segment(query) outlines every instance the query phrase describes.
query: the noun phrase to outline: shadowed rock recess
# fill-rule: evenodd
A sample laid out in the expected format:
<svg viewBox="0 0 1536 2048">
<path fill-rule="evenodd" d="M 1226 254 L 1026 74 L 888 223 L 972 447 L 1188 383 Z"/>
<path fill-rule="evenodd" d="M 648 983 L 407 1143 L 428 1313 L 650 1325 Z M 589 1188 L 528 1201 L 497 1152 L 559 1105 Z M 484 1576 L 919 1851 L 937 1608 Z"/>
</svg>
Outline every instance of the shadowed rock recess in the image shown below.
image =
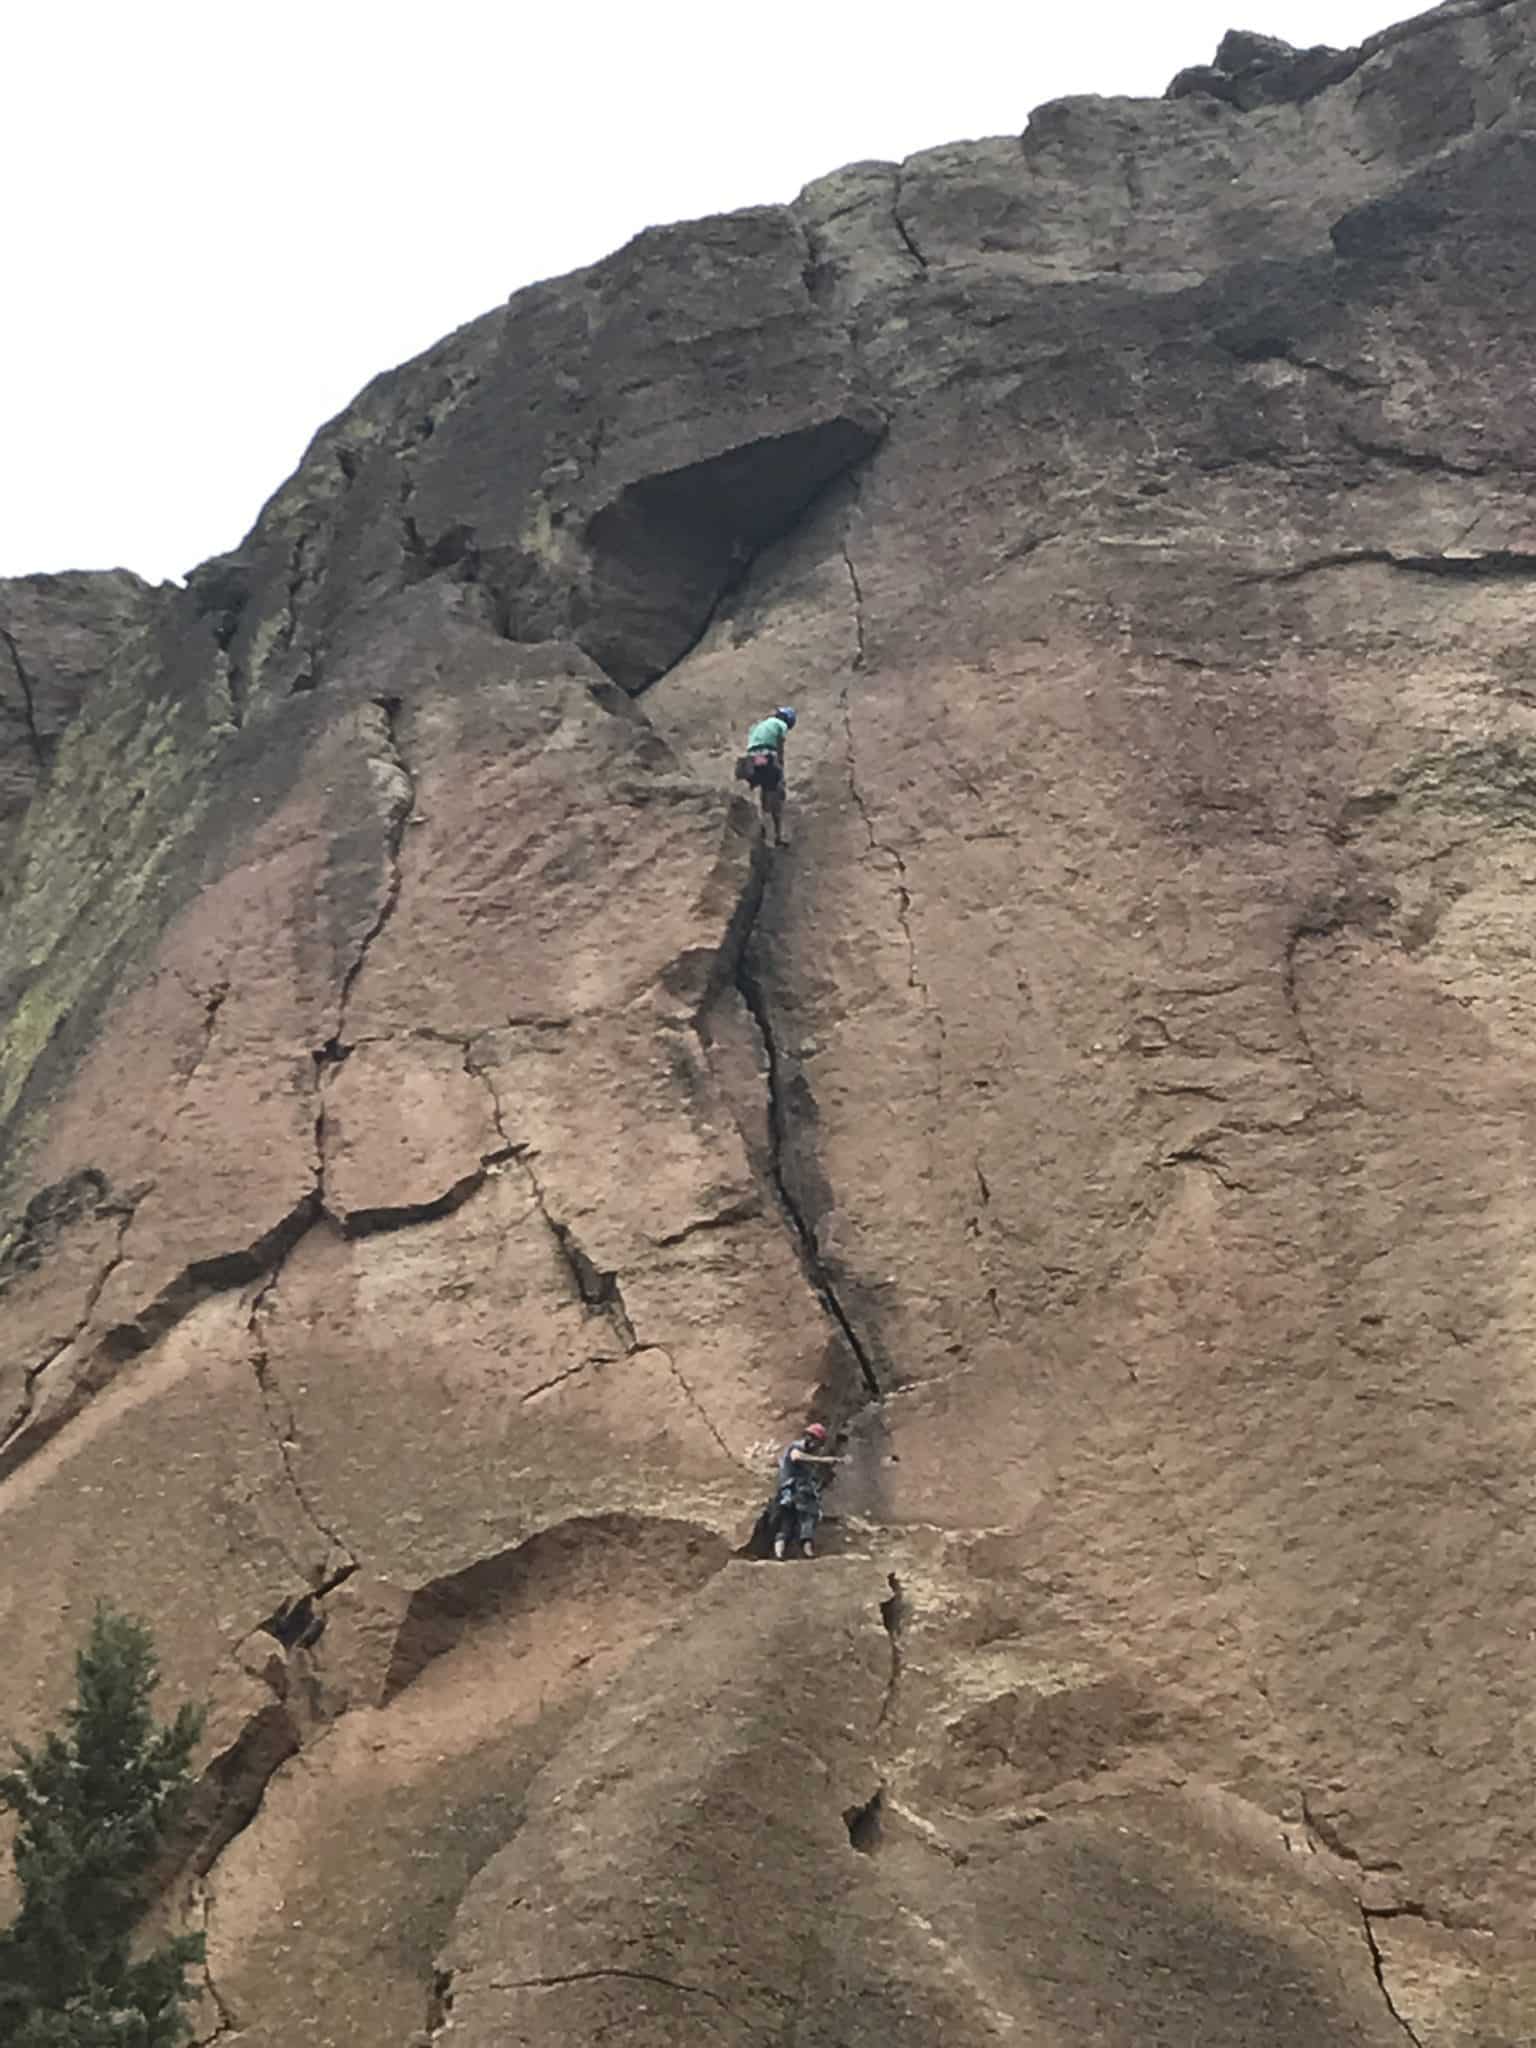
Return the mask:
<svg viewBox="0 0 1536 2048">
<path fill-rule="evenodd" d="M 371 386 L 323 431 L 237 551 L 158 591 L 118 573 L 0 584 L 0 1535 L 7 1559 L 0 1729 L 29 1736 L 57 1710 L 92 1600 L 111 1596 L 156 1624 L 172 1697 L 212 1699 L 201 1793 L 164 1911 L 208 1931 L 199 2037 L 258 2048 L 524 2044 L 1298 2048 L 1514 2048 L 1536 2029 L 1536 1371 L 1536 409 L 1536 0 L 1459 0 L 1343 54 L 1236 34 L 1161 100 L 1057 102 L 1013 136 L 840 170 L 786 205 L 650 232 L 595 268 L 530 289 Z M 812 1406 L 847 1436 L 823 1560 L 780 1570 L 739 1556 L 779 1445 Z M 794 701 L 789 849 L 770 856 L 728 771 L 746 721 Z"/>
</svg>

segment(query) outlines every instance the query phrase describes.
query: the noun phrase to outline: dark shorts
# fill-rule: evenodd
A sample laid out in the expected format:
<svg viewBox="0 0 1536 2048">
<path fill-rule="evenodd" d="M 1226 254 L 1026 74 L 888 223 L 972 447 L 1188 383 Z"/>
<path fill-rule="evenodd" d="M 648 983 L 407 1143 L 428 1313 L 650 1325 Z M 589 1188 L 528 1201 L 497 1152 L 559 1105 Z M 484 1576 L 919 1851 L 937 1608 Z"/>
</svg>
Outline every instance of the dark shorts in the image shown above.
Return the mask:
<svg viewBox="0 0 1536 2048">
<path fill-rule="evenodd" d="M 783 789 L 784 782 L 782 764 L 774 754 L 767 753 L 749 756 L 749 773 L 747 779 L 750 786 L 771 795 Z"/>
<path fill-rule="evenodd" d="M 821 1511 L 819 1501 L 801 1495 L 797 1497 L 780 1497 L 778 1504 L 778 1529 L 784 1536 L 803 1544 L 813 1540 Z"/>
</svg>

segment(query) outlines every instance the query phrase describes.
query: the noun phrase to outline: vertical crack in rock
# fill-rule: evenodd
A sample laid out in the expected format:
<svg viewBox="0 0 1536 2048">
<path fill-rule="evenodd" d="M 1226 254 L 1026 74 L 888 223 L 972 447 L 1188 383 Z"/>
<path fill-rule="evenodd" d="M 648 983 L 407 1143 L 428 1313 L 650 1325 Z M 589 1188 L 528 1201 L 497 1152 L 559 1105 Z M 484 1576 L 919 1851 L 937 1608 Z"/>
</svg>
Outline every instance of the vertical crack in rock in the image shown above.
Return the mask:
<svg viewBox="0 0 1536 2048">
<path fill-rule="evenodd" d="M 865 622 L 862 587 L 848 546 L 846 532 L 840 550 L 850 588 L 855 636 L 855 650 L 851 666 L 855 669 L 862 669 L 865 662 Z M 847 714 L 847 692 L 845 687 L 843 698 L 845 721 Z"/>
<path fill-rule="evenodd" d="M 264 1325 L 289 1255 L 298 1243 L 301 1231 L 284 1250 L 253 1297 L 247 1323 L 252 1367 L 264 1409 L 286 1480 L 301 1512 L 327 1546 L 319 1567 L 306 1568 L 296 1559 L 295 1566 L 317 1591 L 332 1587 L 357 1567 L 358 1557 L 346 1540 L 322 1518 L 299 1477 L 293 1459 L 296 1422 L 292 1408 L 281 1396 L 272 1375 Z M 337 1552 L 349 1562 L 338 1574 L 332 1565 L 332 1555 Z M 319 1211 L 319 1199 L 315 1194 L 310 1221 Z"/>
<path fill-rule="evenodd" d="M 117 1243 L 91 1284 L 73 1328 L 36 1364 L 25 1369 L 23 1387 L 11 1414 L 0 1423 L 0 1479 L 12 1468 L 5 1455 L 13 1438 L 23 1430 L 33 1411 L 38 1385 L 44 1373 L 77 1342 L 89 1325 L 97 1305 L 110 1279 L 124 1260 L 126 1237 L 141 1196 L 135 1195 L 116 1205 L 104 1201 L 100 1213 L 115 1213 L 118 1220 Z"/>
<path fill-rule="evenodd" d="M 894 879 L 898 921 L 908 954 L 908 987 L 927 996 L 926 986 L 918 975 L 915 942 L 910 922 L 911 898 L 904 858 L 896 849 L 880 839 L 857 779 L 849 692 L 846 684 L 840 698 L 846 745 L 846 777 L 850 798 L 864 828 L 869 852 L 878 856 L 888 864 Z"/>
<path fill-rule="evenodd" d="M 855 651 L 839 697 L 845 740 L 847 785 L 851 802 L 864 828 L 868 851 L 886 863 L 894 879 L 897 919 L 907 951 L 907 986 L 921 998 L 935 1030 L 936 1099 L 942 1104 L 944 1093 L 944 1053 L 947 1037 L 945 1023 L 926 980 L 920 975 L 911 916 L 912 899 L 905 859 L 894 846 L 881 839 L 857 777 L 851 701 L 852 673 L 863 668 L 865 657 L 865 628 L 862 589 L 845 538 L 841 550 L 851 592 L 855 632 Z"/>
<path fill-rule="evenodd" d="M 416 804 L 416 780 L 401 747 L 401 699 L 391 697 L 372 700 L 383 720 L 383 750 L 370 758 L 382 767 L 390 785 L 385 828 L 385 851 L 389 873 L 383 899 L 344 976 L 339 997 L 336 1032 L 323 1051 L 323 1057 L 333 1061 L 344 1057 L 348 1047 L 346 1024 L 351 997 L 375 943 L 382 934 L 398 906 L 402 884 L 401 859 L 405 831 Z"/>
<path fill-rule="evenodd" d="M 750 1471 L 756 1468 L 735 1457 L 703 1404 L 667 1349 L 658 1344 L 641 1344 L 636 1347 L 636 1355 L 652 1353 L 661 1358 L 682 1391 L 686 1399 L 728 1461 Z"/>
<path fill-rule="evenodd" d="M 17 642 L 8 630 L 0 628 L 0 639 L 7 648 L 20 691 L 24 720 L 30 749 L 39 775 L 48 767 L 48 756 L 37 723 L 34 686 L 22 659 Z"/>
<path fill-rule="evenodd" d="M 880 840 L 866 800 L 857 779 L 849 684 L 845 682 L 839 701 L 845 736 L 847 786 L 851 802 L 858 814 L 866 836 L 868 850 L 886 862 L 894 875 L 898 919 L 908 954 L 908 987 L 927 993 L 918 975 L 915 944 L 910 921 L 911 898 L 904 858 L 895 848 Z M 852 667 L 858 669 L 864 659 L 864 637 L 861 593 L 853 565 L 845 549 L 843 557 L 854 597 L 856 629 L 856 651 Z"/>
<path fill-rule="evenodd" d="M 464 1071 L 481 1081 L 489 1098 L 493 1123 L 503 1145 L 497 1159 L 514 1160 L 522 1167 L 535 1203 L 570 1274 L 573 1290 L 587 1310 L 607 1316 L 621 1345 L 621 1356 L 628 1360 L 650 1353 L 662 1360 L 687 1401 L 729 1462 L 740 1465 L 703 1403 L 665 1345 L 641 1339 L 629 1315 L 617 1272 L 600 1269 L 579 1243 L 570 1226 L 552 1215 L 545 1190 L 526 1147 L 515 1145 L 508 1135 L 498 1092 L 487 1069 L 474 1063 L 472 1042 L 463 1046 Z M 577 1362 L 530 1390 L 521 1398 L 526 1403 L 603 1360 L 593 1357 Z"/>
<path fill-rule="evenodd" d="M 449 2027 L 454 2003 L 454 1970 L 439 1967 L 435 1969 L 428 1997 L 425 2030 L 427 2041 L 434 2041 Z"/>
<path fill-rule="evenodd" d="M 229 726 L 238 732 L 244 728 L 249 691 L 247 673 L 242 663 L 228 650 L 221 648 L 215 658 L 222 666 L 222 676 Z"/>
<path fill-rule="evenodd" d="M 853 1323 L 820 1256 L 813 1229 L 790 1186 L 783 1162 L 787 1122 L 783 1099 L 780 1055 L 764 995 L 748 964 L 745 944 L 737 963 L 735 985 L 757 1029 L 766 1062 L 770 1170 L 779 1205 L 793 1232 L 805 1277 L 831 1321 L 842 1334 L 859 1367 L 871 1400 L 883 1400 L 884 1390 L 870 1352 Z"/>
<path fill-rule="evenodd" d="M 382 900 L 343 977 L 337 1003 L 335 1032 L 313 1055 L 315 1098 L 314 1134 L 316 1195 L 322 1210 L 325 1202 L 326 1144 L 325 1070 L 343 1061 L 352 1049 L 346 1035 L 351 997 L 373 947 L 397 909 L 402 887 L 401 858 L 405 832 L 416 803 L 416 782 L 400 743 L 401 700 L 391 697 L 372 700 L 382 719 L 382 751 L 370 757 L 370 764 L 379 768 L 389 790 L 384 829 L 384 853 L 389 871 Z"/>
<path fill-rule="evenodd" d="M 891 206 L 892 223 L 906 251 L 919 271 L 926 274 L 930 267 L 929 261 L 920 248 L 902 211 L 901 204 L 904 177 L 902 165 L 896 165 L 894 173 Z"/>
<path fill-rule="evenodd" d="M 577 1240 L 570 1226 L 554 1218 L 549 1211 L 545 1191 L 528 1158 L 523 1156 L 519 1163 L 523 1166 L 541 1213 L 552 1234 L 569 1273 L 575 1293 L 586 1309 L 608 1316 L 627 1356 L 638 1348 L 634 1327 L 626 1309 L 617 1271 L 599 1268 Z"/>
<path fill-rule="evenodd" d="M 336 1221 L 327 1202 L 327 1116 L 325 1096 L 327 1070 L 347 1058 L 350 1048 L 343 1048 L 338 1035 L 312 1055 L 312 1082 L 314 1105 L 312 1131 L 314 1195 L 318 1211 Z"/>
<path fill-rule="evenodd" d="M 209 1762 L 194 1792 L 188 1819 L 198 1822 L 191 1863 L 196 1877 L 207 1878 L 231 1844 L 248 1829 L 261 1809 L 268 1789 L 278 1770 L 304 1747 L 299 1723 L 287 1703 L 287 1679 L 270 1685 L 272 1698 L 247 1720 L 231 1744 Z"/>
<path fill-rule="evenodd" d="M 821 309 L 832 294 L 834 287 L 834 273 L 828 258 L 826 238 L 811 223 L 795 213 L 794 224 L 804 244 L 805 256 L 801 271 L 802 281 L 808 297 L 815 308 Z M 853 325 L 849 324 L 847 332 L 857 354 Z"/>
<path fill-rule="evenodd" d="M 402 446 L 397 457 L 399 474 L 398 511 L 403 572 L 409 582 L 431 575 L 435 566 L 432 553 L 420 529 L 413 510 L 416 484 L 414 467 L 411 459 L 419 443 L 413 441 Z"/>
<path fill-rule="evenodd" d="M 640 1344 L 624 1300 L 617 1271 L 600 1268 L 576 1238 L 570 1225 L 556 1218 L 550 1210 L 545 1189 L 535 1169 L 528 1148 L 507 1143 L 507 1156 L 521 1167 L 533 1199 L 568 1272 L 573 1293 L 587 1311 L 607 1318 L 626 1358 L 645 1348 Z M 500 1119 L 500 1104 L 496 1099 L 496 1125 L 505 1138 Z M 489 1077 L 479 1070 L 489 1088 Z"/>
<path fill-rule="evenodd" d="M 299 620 L 307 586 L 314 587 L 327 571 L 323 551 L 317 566 L 312 559 L 316 544 L 334 537 L 335 512 L 313 504 L 302 509 L 300 525 L 290 541 L 280 613 L 272 641 L 253 674 L 231 656 L 227 680 L 232 721 L 238 729 L 245 724 L 252 687 L 259 687 L 267 668 L 277 659 L 291 657 L 301 664 L 296 677 L 289 683 L 288 695 L 304 693 L 317 685 L 315 646 L 298 647 Z M 337 465 L 349 491 L 355 473 L 338 454 Z"/>
<path fill-rule="evenodd" d="M 350 1560 L 295 1598 L 288 1599 L 236 1643 L 235 1656 L 267 1688 L 270 1698 L 249 1715 L 227 1746 L 209 1760 L 199 1779 L 182 1827 L 177 1856 L 191 1863 L 195 1885 L 204 1885 L 229 1847 L 257 1818 L 271 1783 L 287 1762 L 324 1741 L 353 1703 L 344 1695 L 328 1697 L 308 1654 L 324 1633 L 328 1617 L 319 1603 L 355 1574 L 359 1566 Z M 259 1674 L 244 1657 L 251 1634 L 268 1635 L 278 1647 L 264 1652 Z"/>
<path fill-rule="evenodd" d="M 212 1897 L 205 1878 L 194 1882 L 192 1901 L 198 1913 L 205 1951 L 202 1966 L 204 1988 L 217 2016 L 216 2026 L 211 2033 L 199 2037 L 193 2048 L 211 2048 L 235 2027 L 234 2015 L 221 1992 L 207 1958 L 207 1950 L 211 1939 Z"/>
<path fill-rule="evenodd" d="M 335 468 L 342 481 L 339 496 L 327 482 L 318 496 L 300 510 L 298 526 L 290 542 L 280 618 L 270 660 L 275 656 L 292 657 L 295 666 L 288 684 L 289 696 L 310 692 L 318 686 L 324 634 L 311 635 L 301 646 L 299 626 L 306 597 L 321 588 L 331 567 L 330 558 L 343 508 L 363 468 L 358 452 L 343 444 L 331 450 Z M 246 693 L 244 679 L 231 671 L 230 690 L 235 724 L 243 724 Z M 403 465 L 416 439 L 409 439 L 395 452 Z M 409 482 L 402 490 L 402 501 L 409 501 Z M 405 576 L 401 588 L 414 579 Z"/>
<path fill-rule="evenodd" d="M 1374 1975 L 1388 2011 L 1393 2019 L 1416 2048 L 1425 2048 L 1421 2038 L 1396 2006 L 1386 1976 L 1384 1962 L 1374 1931 L 1372 1912 L 1361 1904 L 1360 1909 L 1362 1927 L 1368 1947 Z"/>
<path fill-rule="evenodd" d="M 885 1724 L 893 1709 L 902 1671 L 901 1635 L 908 1611 L 902 1583 L 894 1571 L 886 1575 L 891 1592 L 879 1605 L 880 1618 L 890 1643 L 890 1669 L 875 1726 L 877 1731 Z"/>
<path fill-rule="evenodd" d="M 202 1040 L 191 1065 L 182 1078 L 184 1086 L 198 1074 L 208 1057 L 217 1028 L 220 1013 L 230 993 L 230 983 L 225 979 L 211 987 L 203 997 Z"/>
<path fill-rule="evenodd" d="M 281 649 L 285 653 L 291 651 L 297 638 L 298 618 L 307 571 L 309 549 L 316 536 L 314 529 L 304 525 L 296 535 L 290 551 L 284 602 L 285 615 L 282 628 Z"/>
</svg>

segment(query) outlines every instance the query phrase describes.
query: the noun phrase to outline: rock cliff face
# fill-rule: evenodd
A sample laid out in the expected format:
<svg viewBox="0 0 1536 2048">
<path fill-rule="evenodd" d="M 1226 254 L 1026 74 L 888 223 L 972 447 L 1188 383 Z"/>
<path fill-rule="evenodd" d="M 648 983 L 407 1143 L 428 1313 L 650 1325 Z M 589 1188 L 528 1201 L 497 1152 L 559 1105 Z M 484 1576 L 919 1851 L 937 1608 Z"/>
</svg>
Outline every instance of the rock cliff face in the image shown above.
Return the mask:
<svg viewBox="0 0 1536 2048">
<path fill-rule="evenodd" d="M 30 576 L 0 581 L 0 887 L 4 881 L 3 861 L 23 812 L 51 764 L 61 736 L 89 689 L 100 680 L 125 643 L 148 624 L 156 607 L 156 594 L 139 577 L 120 572 Z"/>
<path fill-rule="evenodd" d="M 324 431 L 238 551 L 158 594 L 122 577 L 29 579 L 1 590 L 0 833 L 11 833 L 0 938 L 0 1532 L 6 1547 L 0 1725 L 23 1734 L 55 1711 L 89 1603 L 106 1593 L 155 1622 L 173 1690 L 214 1700 L 196 1838 L 165 1908 L 207 1924 L 204 2036 L 267 2044 L 752 2043 L 901 2048 L 997 2042 L 1511 2048 L 1536 2030 L 1536 1519 L 1533 893 L 1536 889 L 1536 0 L 1460 0 L 1346 54 L 1235 37 L 1161 102 L 1060 102 L 1012 137 L 842 170 L 785 206 L 650 233 L 595 269 L 527 291 L 376 384 Z M 778 1445 L 811 1407 L 847 1433 L 824 1560 L 780 1570 L 738 1556 Z M 795 701 L 789 849 L 769 855 L 727 769 L 748 718 Z"/>
</svg>

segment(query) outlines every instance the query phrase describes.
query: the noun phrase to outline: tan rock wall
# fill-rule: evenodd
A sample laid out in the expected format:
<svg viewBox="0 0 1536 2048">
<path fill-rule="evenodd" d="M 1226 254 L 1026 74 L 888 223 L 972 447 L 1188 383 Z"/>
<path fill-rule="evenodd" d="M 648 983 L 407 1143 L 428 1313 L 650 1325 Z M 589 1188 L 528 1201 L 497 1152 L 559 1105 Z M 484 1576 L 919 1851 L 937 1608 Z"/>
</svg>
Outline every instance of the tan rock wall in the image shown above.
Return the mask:
<svg viewBox="0 0 1536 2048">
<path fill-rule="evenodd" d="M 1515 2044 L 1533 2010 L 1530 1178 L 1531 590 L 1531 5 L 1457 6 L 1322 68 L 1237 47 L 1167 101 L 1044 108 L 1023 136 L 839 172 L 789 207 L 654 233 L 594 271 L 539 287 L 381 380 L 326 429 L 238 552 L 206 567 L 86 693 L 6 867 L 0 1050 L 0 1516 L 10 1628 L 0 1716 L 25 1734 L 58 1706 L 83 1613 L 105 1593 L 156 1623 L 171 1691 L 214 1701 L 195 1840 L 164 1909 L 207 1924 L 204 2035 L 410 2048 L 432 2034 L 501 2041 L 1086 2042 Z M 785 1437 L 814 1408 L 845 1437 L 822 1559 L 782 1571 L 738 1558 Z M 770 854 L 728 773 L 746 721 L 791 700 L 789 847 Z"/>
</svg>

